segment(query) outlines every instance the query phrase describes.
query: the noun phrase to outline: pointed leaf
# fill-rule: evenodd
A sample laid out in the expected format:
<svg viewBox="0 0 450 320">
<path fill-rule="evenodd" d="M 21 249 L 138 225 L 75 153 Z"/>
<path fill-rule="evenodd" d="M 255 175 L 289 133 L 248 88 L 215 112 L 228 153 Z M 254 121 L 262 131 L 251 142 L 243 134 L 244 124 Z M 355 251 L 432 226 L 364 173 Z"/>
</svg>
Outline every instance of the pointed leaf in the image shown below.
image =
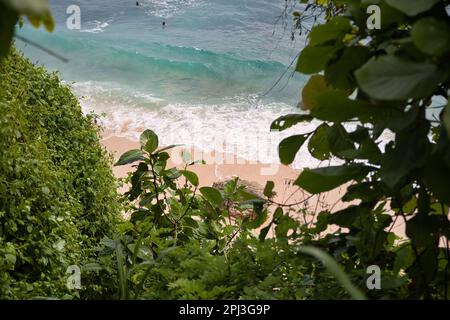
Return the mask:
<svg viewBox="0 0 450 320">
<path fill-rule="evenodd" d="M 305 74 L 312 74 L 317 73 L 323 70 L 339 49 L 339 46 L 333 46 L 308 46 L 303 49 L 298 59 L 296 67 L 296 71 Z"/>
<path fill-rule="evenodd" d="M 347 33 L 351 31 L 352 28 L 349 20 L 343 17 L 335 17 L 325 24 L 314 27 L 309 35 L 310 39 L 309 45 L 314 46 L 325 43 L 329 41 L 341 41 Z"/>
<path fill-rule="evenodd" d="M 362 165 L 345 165 L 341 166 L 335 166 L 313 169 L 304 169 L 297 179 L 294 184 L 302 188 L 312 194 L 316 194 L 332 190 L 349 181 L 354 180 L 359 180 L 365 177 L 369 172 L 374 170 L 373 168 Z"/>
<path fill-rule="evenodd" d="M 152 153 L 157 149 L 158 145 L 158 137 L 154 131 L 147 129 L 141 134 L 140 139 L 141 148 L 151 154 Z"/>
<path fill-rule="evenodd" d="M 145 159 L 144 154 L 141 150 L 137 149 L 132 149 L 134 150 L 130 150 L 124 153 L 116 163 L 115 166 L 125 165 L 128 164 L 132 163 L 136 161 L 140 161 Z"/>
<path fill-rule="evenodd" d="M 200 188 L 200 190 L 201 193 L 209 202 L 218 206 L 222 204 L 223 200 L 223 198 L 219 190 L 216 189 L 211 187 L 204 187 Z"/>
<path fill-rule="evenodd" d="M 264 189 L 263 193 L 267 198 L 271 198 L 274 194 L 273 192 L 274 186 L 274 182 L 272 181 L 267 181 Z"/>
<path fill-rule="evenodd" d="M 178 171 L 189 181 L 192 185 L 197 186 L 199 185 L 199 179 L 196 173 L 192 172 L 193 171 L 183 170 Z"/>
<path fill-rule="evenodd" d="M 329 159 L 330 155 L 330 147 L 328 141 L 328 132 L 329 126 L 325 123 L 324 123 L 318 127 L 315 132 L 310 139 L 308 145 L 308 149 L 311 155 L 315 158 L 322 161 Z"/>
<path fill-rule="evenodd" d="M 281 141 L 279 145 L 279 156 L 281 163 L 286 165 L 291 164 L 294 160 L 296 155 L 300 148 L 306 140 L 308 137 L 308 135 L 296 135 L 289 137 Z"/>
<path fill-rule="evenodd" d="M 282 131 L 287 129 L 299 123 L 304 122 L 308 122 L 312 120 L 313 119 L 310 115 L 296 114 L 290 114 L 288 115 L 282 116 L 276 119 L 271 125 L 270 131 Z"/>
</svg>

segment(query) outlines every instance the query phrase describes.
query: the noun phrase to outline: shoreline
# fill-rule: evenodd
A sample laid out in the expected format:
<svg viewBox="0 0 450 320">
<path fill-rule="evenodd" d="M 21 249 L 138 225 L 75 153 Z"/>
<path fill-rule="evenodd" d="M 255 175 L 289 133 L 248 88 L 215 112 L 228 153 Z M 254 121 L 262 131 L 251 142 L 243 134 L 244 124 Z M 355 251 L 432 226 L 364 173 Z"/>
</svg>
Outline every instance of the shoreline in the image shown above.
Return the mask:
<svg viewBox="0 0 450 320">
<path fill-rule="evenodd" d="M 345 194 L 346 188 L 344 187 L 321 194 L 312 196 L 292 184 L 302 171 L 282 164 L 266 164 L 253 161 L 249 161 L 232 154 L 224 154 L 216 151 L 206 152 L 190 147 L 179 146 L 167 151 L 171 157 L 168 162 L 168 167 L 175 167 L 180 168 L 184 166 L 180 154 L 184 149 L 192 155 L 192 161 L 205 160 L 207 164 L 197 164 L 190 166 L 189 170 L 195 172 L 199 178 L 199 186 L 212 186 L 216 182 L 223 182 L 236 176 L 258 187 L 262 192 L 267 181 L 273 181 L 275 185 L 273 190 L 276 194 L 273 199 L 274 204 L 271 205 L 271 212 L 279 204 L 285 207 L 292 204 L 295 211 L 305 212 L 306 214 L 297 213 L 293 214 L 300 222 L 309 224 L 316 221 L 318 213 L 325 210 L 336 212 L 357 202 L 342 202 L 341 197 Z M 113 156 L 116 162 L 122 154 L 131 149 L 140 149 L 139 142 L 128 138 L 114 135 L 111 131 L 106 130 L 102 132 L 100 142 L 107 152 Z M 133 169 L 131 164 L 112 168 L 114 175 L 118 178 L 123 178 Z M 405 237 L 405 224 L 398 218 L 391 230 L 400 237 Z M 335 232 L 338 228 L 330 227 L 323 233 Z M 126 192 L 127 186 L 119 188 L 120 193 Z M 270 222 L 269 218 L 261 227 L 262 228 Z"/>
<path fill-rule="evenodd" d="M 195 164 L 188 168 L 199 176 L 199 186 L 211 186 L 216 182 L 222 182 L 237 176 L 242 180 L 250 182 L 263 190 L 267 181 L 273 181 L 275 185 L 274 190 L 276 194 L 273 200 L 277 203 L 282 204 L 285 206 L 292 204 L 301 203 L 302 207 L 307 208 L 317 213 L 327 208 L 334 207 L 334 211 L 341 209 L 345 206 L 340 199 L 344 193 L 342 189 L 335 190 L 316 196 L 311 197 L 298 187 L 292 185 L 295 180 L 302 171 L 277 163 L 267 164 L 253 161 L 249 161 L 232 154 L 225 154 L 218 152 L 204 152 L 192 147 L 187 147 L 179 146 L 167 151 L 171 157 L 168 162 L 168 167 L 175 167 L 180 168 L 184 166 L 180 155 L 183 150 L 188 151 L 191 155 L 193 161 L 205 160 L 207 164 Z M 108 131 L 102 133 L 101 143 L 109 153 L 113 156 L 115 162 L 125 152 L 131 149 L 137 149 L 140 147 L 139 142 L 128 138 L 117 136 Z M 113 173 L 118 178 L 126 177 L 124 176 L 133 169 L 131 165 L 113 167 Z M 122 188 L 121 192 L 126 189 Z"/>
</svg>

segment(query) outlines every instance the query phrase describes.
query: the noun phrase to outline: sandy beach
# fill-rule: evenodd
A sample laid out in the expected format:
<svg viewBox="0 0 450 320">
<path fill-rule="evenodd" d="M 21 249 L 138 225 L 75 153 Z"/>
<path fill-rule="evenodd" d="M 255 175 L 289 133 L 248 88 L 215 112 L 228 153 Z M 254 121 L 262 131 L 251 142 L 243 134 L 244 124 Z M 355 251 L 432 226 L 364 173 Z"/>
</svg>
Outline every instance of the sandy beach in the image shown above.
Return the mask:
<svg viewBox="0 0 450 320">
<path fill-rule="evenodd" d="M 267 181 L 273 181 L 275 185 L 274 190 L 276 194 L 273 201 L 284 206 L 295 204 L 291 207 L 308 213 L 307 215 L 297 214 L 297 218 L 303 223 L 310 223 L 315 221 L 318 213 L 324 210 L 334 212 L 341 210 L 354 203 L 343 202 L 341 198 L 345 193 L 345 188 L 336 189 L 313 197 L 292 184 L 302 171 L 277 163 L 268 164 L 246 160 L 231 154 L 222 154 L 217 152 L 207 153 L 196 149 L 179 146 L 168 151 L 172 158 L 168 161 L 168 167 L 184 168 L 184 164 L 181 158 L 181 153 L 186 150 L 191 156 L 192 161 L 205 160 L 207 164 L 197 164 L 190 166 L 189 170 L 194 171 L 199 177 L 200 186 L 211 186 L 216 182 L 226 181 L 236 176 L 258 186 L 262 191 Z M 125 137 L 120 137 L 109 131 L 105 131 L 102 135 L 101 143 L 116 161 L 126 151 L 139 148 L 139 142 Z M 133 169 L 131 165 L 113 167 L 114 174 L 119 178 L 124 177 Z M 392 229 L 399 236 L 405 236 L 404 222 L 398 219 Z M 326 232 L 333 232 L 337 228 L 330 227 Z M 121 188 L 119 192 L 126 192 L 127 186 Z"/>
<path fill-rule="evenodd" d="M 176 167 L 180 169 L 184 167 L 181 157 L 182 150 L 189 151 L 193 161 L 205 160 L 207 164 L 197 164 L 190 166 L 189 170 L 194 171 L 199 177 L 200 186 L 211 186 L 216 182 L 226 181 L 236 176 L 257 186 L 262 191 L 267 181 L 273 181 L 275 185 L 274 190 L 276 194 L 273 201 L 286 207 L 292 204 L 296 204 L 292 208 L 301 209 L 309 215 L 297 215 L 300 220 L 307 223 L 314 221 L 318 213 L 326 209 L 336 211 L 345 208 L 348 204 L 340 201 L 344 191 L 340 189 L 316 196 L 312 196 L 292 184 L 301 171 L 279 164 L 267 164 L 249 161 L 230 154 L 223 154 L 215 152 L 207 153 L 195 149 L 180 146 L 169 151 L 171 158 L 168 162 L 168 167 Z M 120 155 L 129 150 L 139 148 L 139 142 L 123 137 L 117 136 L 105 130 L 101 142 L 108 152 L 112 154 L 115 160 L 119 159 Z M 131 165 L 113 167 L 114 174 L 119 178 L 124 177 L 133 169 Z M 119 192 L 125 192 L 128 188 L 124 186 Z"/>
</svg>

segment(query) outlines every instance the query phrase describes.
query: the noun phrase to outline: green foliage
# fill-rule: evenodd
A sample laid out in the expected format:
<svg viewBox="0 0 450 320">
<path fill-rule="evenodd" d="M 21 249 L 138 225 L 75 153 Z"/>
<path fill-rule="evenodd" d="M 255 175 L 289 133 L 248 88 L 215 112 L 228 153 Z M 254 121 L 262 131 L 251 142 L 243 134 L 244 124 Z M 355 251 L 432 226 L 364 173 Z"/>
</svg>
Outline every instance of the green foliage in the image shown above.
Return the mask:
<svg viewBox="0 0 450 320">
<path fill-rule="evenodd" d="M 429 97 L 440 83 L 442 79 L 442 74 L 437 65 L 429 62 L 414 62 L 403 59 L 393 55 L 384 55 L 379 57 L 372 59 L 359 69 L 355 73 L 356 78 L 361 87 L 361 89 L 375 99 L 384 100 L 402 100 L 415 99 L 423 97 Z"/>
<path fill-rule="evenodd" d="M 0 120 L 0 235 L 0 298 L 16 299 L 40 296 L 61 298 L 88 297 L 101 293 L 106 294 L 98 272 L 84 273 L 81 292 L 66 288 L 66 270 L 69 265 L 83 266 L 97 260 L 95 248 L 103 237 L 112 235 L 118 220 L 119 206 L 116 190 L 116 181 L 111 172 L 109 159 L 99 143 L 99 132 L 92 116 L 84 117 L 77 100 L 68 87 L 62 86 L 57 75 L 46 73 L 43 68 L 36 67 L 14 50 L 3 62 L 0 68 L 0 105 L 2 116 Z"/>
<path fill-rule="evenodd" d="M 335 261 L 325 252 L 314 247 L 305 246 L 305 247 L 300 248 L 300 251 L 304 253 L 309 254 L 322 261 L 322 262 L 327 268 L 330 272 L 334 274 L 341 284 L 351 295 L 354 299 L 359 300 L 364 300 L 365 298 L 364 294 L 357 288 L 353 285 L 348 277 Z"/>
<path fill-rule="evenodd" d="M 267 207 L 274 195 L 274 183 L 269 181 L 264 189 L 264 199 L 251 193 L 244 185 L 240 185 L 238 178 L 226 182 L 221 190 L 211 187 L 199 187 L 198 176 L 187 168 L 191 165 L 188 154 L 183 154 L 186 164 L 182 170 L 167 167 L 168 155 L 165 148 L 157 150 L 157 136 L 147 129 L 141 136 L 141 149 L 132 151 L 138 156 L 131 162 L 130 152 L 125 153 L 116 165 L 133 162 L 136 171 L 130 173 L 126 181 L 130 183 L 130 190 L 125 194 L 130 202 L 131 218 L 119 227 L 119 232 L 112 238 L 103 238 L 102 243 L 104 259 L 109 259 L 108 265 L 116 264 L 118 289 L 116 297 L 122 299 L 314 299 L 362 297 L 350 278 L 342 273 L 333 258 L 326 256 L 325 266 L 304 252 L 316 254 L 321 250 L 301 247 L 307 242 L 304 233 L 311 232 L 305 228 L 300 241 L 299 235 L 301 224 L 291 216 L 289 210 L 285 212 L 279 206 L 272 215 Z M 266 238 L 270 229 L 274 230 L 276 237 Z M 259 235 L 254 229 L 264 226 Z"/>
<path fill-rule="evenodd" d="M 313 169 L 305 169 L 294 183 L 309 192 L 315 194 L 332 190 L 341 185 L 351 180 L 360 180 L 366 176 L 368 172 L 372 171 L 372 168 L 357 164 L 350 164 L 352 165 L 335 166 Z"/>
<path fill-rule="evenodd" d="M 342 252 L 346 272 L 351 272 L 358 266 L 375 264 L 381 266 L 386 274 L 397 278 L 389 283 L 388 287 L 397 286 L 399 297 L 420 298 L 448 298 L 450 254 L 447 243 L 450 235 L 448 182 L 450 178 L 450 151 L 448 105 L 450 73 L 449 55 L 450 23 L 446 9 L 450 2 L 446 0 L 388 0 L 371 1 L 329 0 L 325 1 L 301 1 L 316 6 L 321 5 L 330 13 L 324 24 L 315 26 L 309 35 L 309 43 L 298 58 L 297 71 L 313 75 L 303 90 L 303 108 L 309 114 L 300 116 L 307 121 L 307 116 L 323 122 L 309 135 L 308 148 L 314 157 L 322 161 L 338 158 L 344 161 L 344 165 L 312 169 L 305 169 L 294 183 L 313 194 L 348 185 L 343 201 L 358 201 L 358 206 L 354 205 L 335 213 L 325 211 L 319 215 L 316 230 L 324 230 L 328 224 L 348 228 L 347 232 L 340 231 L 339 237 L 346 247 Z M 392 221 L 405 220 L 407 238 L 400 250 L 392 245 L 393 234 L 389 230 Z M 372 4 L 381 6 L 381 30 L 369 30 L 366 25 L 367 7 Z M 299 141 L 296 135 L 280 142 L 280 159 L 293 159 L 299 148 L 298 143 L 285 144 L 286 140 Z M 444 106 L 435 106 L 435 98 L 446 99 Z M 439 117 L 430 117 L 431 111 L 438 111 Z M 333 245 L 326 246 L 327 252 L 334 252 Z M 288 118 L 296 119 L 301 115 L 289 115 Z M 302 14 L 296 13 L 294 17 L 297 21 Z M 412 282 L 406 288 L 404 279 Z M 401 270 L 407 277 L 399 276 Z M 292 121 L 292 126 L 299 122 Z"/>
</svg>

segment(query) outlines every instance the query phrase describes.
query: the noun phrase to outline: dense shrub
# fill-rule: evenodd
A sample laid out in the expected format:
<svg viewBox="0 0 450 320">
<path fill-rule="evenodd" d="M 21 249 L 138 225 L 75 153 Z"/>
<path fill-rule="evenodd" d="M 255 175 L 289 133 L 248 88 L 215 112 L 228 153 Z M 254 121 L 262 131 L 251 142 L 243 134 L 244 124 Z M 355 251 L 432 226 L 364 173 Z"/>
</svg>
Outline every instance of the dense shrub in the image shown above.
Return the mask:
<svg viewBox="0 0 450 320">
<path fill-rule="evenodd" d="M 121 156 L 116 165 L 135 164 L 135 172 L 130 172 L 127 180 L 130 184 L 130 190 L 125 194 L 129 201 L 130 219 L 121 224 L 115 237 L 102 239 L 102 254 L 107 264 L 103 267 L 116 269 L 118 287 L 117 298 L 126 299 L 332 299 L 363 298 L 364 294 L 350 282 L 355 280 L 357 286 L 364 286 L 366 274 L 364 270 L 355 270 L 346 276 L 333 259 L 321 250 L 310 245 L 320 246 L 337 241 L 331 237 L 318 242 L 310 240 L 318 233 L 313 229 L 309 229 L 293 218 L 291 210 L 271 206 L 272 191 L 273 185 L 265 188 L 264 195 L 256 195 L 236 178 L 226 182 L 221 190 L 211 187 L 199 187 L 199 177 L 188 168 L 195 163 L 187 159 L 184 168 L 167 167 L 169 155 L 165 150 L 170 147 L 158 149 L 158 137 L 149 129 L 141 135 L 141 148 L 128 151 Z M 275 230 L 274 237 L 268 237 L 269 227 Z M 383 291 L 383 297 L 389 296 L 393 291 Z M 260 232 L 254 230 L 265 225 Z"/>
<path fill-rule="evenodd" d="M 0 65 L 0 161 L 0 298 L 29 298 L 37 296 L 48 296 L 61 297 L 75 294 L 66 288 L 66 268 L 73 263 L 81 267 L 85 263 L 96 259 L 95 246 L 101 238 L 112 233 L 118 218 L 119 208 L 116 191 L 116 182 L 110 167 L 110 160 L 99 143 L 99 130 L 93 123 L 93 116 L 84 117 L 76 98 L 68 87 L 61 85 L 58 75 L 47 73 L 43 68 L 35 66 L 14 50 Z M 82 291 L 88 294 L 94 287 L 85 282 Z"/>
<path fill-rule="evenodd" d="M 349 230 L 341 234 L 339 259 L 349 270 L 376 265 L 398 277 L 404 274 L 410 283 L 406 298 L 448 299 L 450 294 L 450 224 L 449 215 L 450 195 L 448 185 L 450 177 L 450 123 L 449 110 L 450 40 L 449 0 L 411 1 L 385 0 L 305 0 L 306 8 L 321 8 L 325 18 L 325 23 L 314 26 L 308 36 L 308 44 L 299 55 L 296 71 L 312 76 L 302 91 L 302 107 L 307 114 L 286 115 L 274 122 L 271 128 L 281 130 L 306 122 L 320 123 L 313 132 L 306 133 L 298 126 L 299 133 L 280 142 L 280 160 L 289 165 L 302 145 L 306 144 L 312 156 L 321 161 L 340 159 L 342 165 L 317 168 L 305 168 L 294 183 L 313 195 L 351 183 L 342 199 L 348 203 L 348 207 L 338 212 L 324 212 L 319 216 L 323 225 L 336 225 Z M 403 222 L 408 240 L 397 250 L 392 250 L 392 224 Z M 372 28 L 366 25 L 373 8 L 378 8 L 380 27 Z M 305 21 L 309 9 L 305 12 L 294 12 L 297 25 Z M 334 251 L 330 245 L 328 251 Z"/>
</svg>

